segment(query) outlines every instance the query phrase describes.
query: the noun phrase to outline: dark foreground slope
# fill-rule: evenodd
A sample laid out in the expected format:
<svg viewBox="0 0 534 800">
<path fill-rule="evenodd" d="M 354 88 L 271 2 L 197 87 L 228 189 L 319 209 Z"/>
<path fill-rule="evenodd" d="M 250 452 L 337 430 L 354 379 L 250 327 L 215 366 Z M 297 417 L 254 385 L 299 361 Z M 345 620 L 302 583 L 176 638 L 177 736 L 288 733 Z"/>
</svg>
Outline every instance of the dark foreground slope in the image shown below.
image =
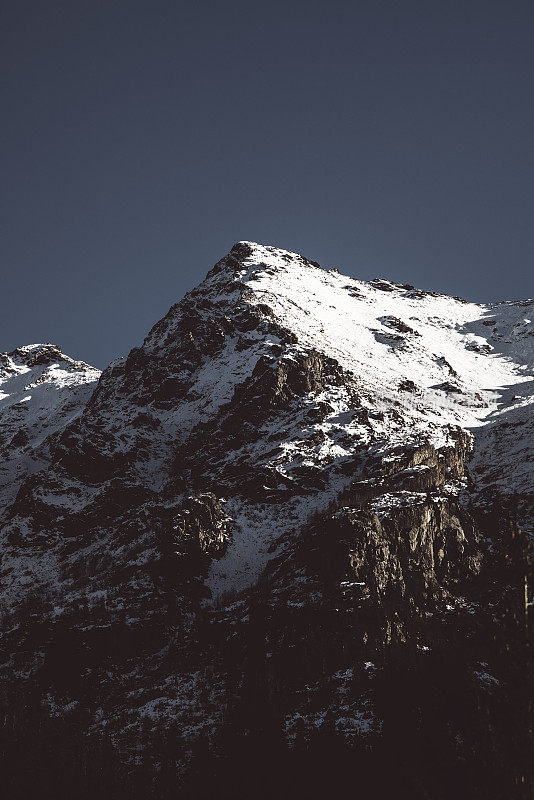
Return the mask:
<svg viewBox="0 0 534 800">
<path fill-rule="evenodd" d="M 481 306 L 381 280 L 364 284 L 277 249 L 241 242 L 149 334 L 142 346 L 104 370 L 89 400 L 85 395 L 29 446 L 17 433 L 18 411 L 0 417 L 7 453 L 29 465 L 13 474 L 2 513 L 2 606 L 1 667 L 3 783 L 8 797 L 105 798 L 309 798 L 339 795 L 412 798 L 528 798 L 532 793 L 531 670 L 525 588 L 532 566 L 527 534 L 532 497 L 532 340 L 528 302 Z M 20 387 L 19 403 L 54 376 L 59 356 L 47 350 L 45 376 Z"/>
</svg>

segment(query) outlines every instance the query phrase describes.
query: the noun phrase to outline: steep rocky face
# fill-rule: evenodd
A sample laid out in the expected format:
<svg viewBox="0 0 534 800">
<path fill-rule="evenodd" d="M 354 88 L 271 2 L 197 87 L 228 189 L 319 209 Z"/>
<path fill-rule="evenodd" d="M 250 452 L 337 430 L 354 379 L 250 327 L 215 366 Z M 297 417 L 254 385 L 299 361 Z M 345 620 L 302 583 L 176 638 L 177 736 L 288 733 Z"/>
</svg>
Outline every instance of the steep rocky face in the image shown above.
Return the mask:
<svg viewBox="0 0 534 800">
<path fill-rule="evenodd" d="M 16 468 L 10 468 L 1 518 L 3 607 L 1 674 L 5 697 L 5 742 L 26 741 L 37 751 L 36 776 L 51 755 L 28 731 L 37 728 L 50 734 L 60 755 L 69 752 L 75 771 L 61 790 L 69 797 L 84 771 L 86 795 L 171 797 L 177 783 L 194 796 L 236 796 L 280 794 L 280 786 L 265 778 L 260 792 L 252 774 L 269 753 L 296 782 L 290 796 L 324 796 L 314 762 L 317 747 L 336 761 L 340 777 L 358 768 L 373 789 L 375 759 L 395 762 L 400 795 L 443 798 L 458 794 L 462 781 L 469 797 L 528 797 L 527 640 L 524 588 L 530 570 L 529 529 L 532 498 L 532 333 L 525 302 L 482 306 L 383 280 L 361 283 L 286 251 L 240 242 L 150 332 L 142 345 L 101 373 L 67 359 L 51 346 L 24 347 L 3 358 L 5 384 L 14 387 L 0 411 L 0 435 Z M 15 408 L 52 381 L 59 388 L 29 426 Z M 88 753 L 110 765 L 114 778 L 87 769 Z M 8 773 L 14 795 L 29 796 L 31 787 Z M 299 784 L 301 770 L 309 772 L 310 785 Z"/>
</svg>

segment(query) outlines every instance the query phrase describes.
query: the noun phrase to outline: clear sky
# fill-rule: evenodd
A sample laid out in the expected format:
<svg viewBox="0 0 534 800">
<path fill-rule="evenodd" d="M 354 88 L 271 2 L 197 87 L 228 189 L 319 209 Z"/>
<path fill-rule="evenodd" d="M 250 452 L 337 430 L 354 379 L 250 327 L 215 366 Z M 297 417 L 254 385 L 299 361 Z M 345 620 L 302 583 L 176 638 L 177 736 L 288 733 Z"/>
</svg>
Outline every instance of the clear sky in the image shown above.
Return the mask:
<svg viewBox="0 0 534 800">
<path fill-rule="evenodd" d="M 69 354 L 101 367 L 141 342 L 146 332 L 237 240 L 246 239 L 287 248 L 363 279 L 380 276 L 481 301 L 533 296 L 534 204 L 534 3 L 511 0 L 389 0 L 230 0 L 217 2 L 160 0 L 0 0 L 2 227 L 0 271 L 0 351 L 36 341 L 53 341 Z"/>
</svg>

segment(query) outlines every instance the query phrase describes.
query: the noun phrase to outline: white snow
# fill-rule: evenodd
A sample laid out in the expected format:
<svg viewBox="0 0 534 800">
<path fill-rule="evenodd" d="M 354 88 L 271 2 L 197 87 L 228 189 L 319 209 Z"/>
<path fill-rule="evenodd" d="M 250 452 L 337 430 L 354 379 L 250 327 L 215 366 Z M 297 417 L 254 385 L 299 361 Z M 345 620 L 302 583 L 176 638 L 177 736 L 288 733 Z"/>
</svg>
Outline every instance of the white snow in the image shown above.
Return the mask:
<svg viewBox="0 0 534 800">
<path fill-rule="evenodd" d="M 500 491 L 528 494 L 533 488 L 531 464 L 534 452 L 534 433 L 532 419 L 534 356 L 534 332 L 530 321 L 532 301 L 499 303 L 488 305 L 471 303 L 440 294 L 407 289 L 387 281 L 363 282 L 314 266 L 296 254 L 248 242 L 252 252 L 235 278 L 250 290 L 250 304 L 267 304 L 280 324 L 298 336 L 297 350 L 315 349 L 337 360 L 352 377 L 363 405 L 371 413 L 374 447 L 385 452 L 396 444 L 425 439 L 438 448 L 450 443 L 450 426 L 460 426 L 474 434 L 474 467 L 479 486 L 497 484 Z M 236 521 L 235 539 L 222 561 L 214 563 L 208 583 L 214 592 L 240 588 L 254 580 L 269 558 L 268 546 L 291 526 L 293 513 L 302 521 L 306 508 L 291 506 L 254 514 L 249 507 L 227 511 Z M 349 419 L 350 401 L 344 390 L 330 392 L 329 400 L 336 412 L 317 427 L 327 435 L 310 462 L 305 461 L 306 445 L 291 438 L 281 446 L 286 457 L 278 459 L 277 470 L 290 475 L 294 458 L 298 464 L 327 462 L 348 454 L 355 443 L 364 444 L 370 432 Z M 353 426 L 354 440 L 345 447 L 333 436 L 337 426 L 349 434 Z M 401 390 L 406 380 L 415 383 L 415 391 Z M 318 508 L 323 502 L 318 495 L 313 501 Z M 386 500 L 378 513 L 387 513 Z"/>
<path fill-rule="evenodd" d="M 50 435 L 61 430 L 81 413 L 97 383 L 100 371 L 80 361 L 75 360 L 65 355 L 52 344 L 33 344 L 18 348 L 10 353 L 0 353 L 0 488 L 0 508 L 12 499 L 24 476 L 44 465 L 38 449 Z M 20 443 L 12 439 L 19 433 Z"/>
</svg>

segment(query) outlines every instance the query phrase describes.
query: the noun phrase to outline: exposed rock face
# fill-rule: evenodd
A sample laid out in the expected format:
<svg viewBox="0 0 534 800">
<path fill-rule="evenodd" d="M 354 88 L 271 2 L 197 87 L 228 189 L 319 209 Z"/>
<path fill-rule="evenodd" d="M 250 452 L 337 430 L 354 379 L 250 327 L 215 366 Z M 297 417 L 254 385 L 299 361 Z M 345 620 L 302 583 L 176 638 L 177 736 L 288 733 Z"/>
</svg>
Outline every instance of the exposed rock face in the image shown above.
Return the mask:
<svg viewBox="0 0 534 800">
<path fill-rule="evenodd" d="M 242 241 L 151 330 L 143 344 L 99 374 L 49 345 L 25 347 L 1 357 L 0 442 L 6 462 L 2 511 L 2 627 L 0 669 L 4 708 L 5 783 L 14 797 L 31 797 L 42 784 L 55 796 L 174 797 L 176 789 L 190 797 L 312 797 L 338 793 L 354 774 L 378 797 L 529 797 L 528 655 L 524 587 L 531 568 L 527 531 L 532 500 L 532 341 L 527 304 L 477 305 L 380 279 L 365 285 L 295 254 Z M 24 780 L 17 768 L 32 750 L 34 773 Z M 58 783 L 55 757 L 72 765 Z M 265 761 L 276 762 L 285 779 L 265 773 Z M 317 752 L 330 766 L 326 784 L 317 765 Z M 381 777 L 385 759 L 395 778 Z"/>
</svg>

